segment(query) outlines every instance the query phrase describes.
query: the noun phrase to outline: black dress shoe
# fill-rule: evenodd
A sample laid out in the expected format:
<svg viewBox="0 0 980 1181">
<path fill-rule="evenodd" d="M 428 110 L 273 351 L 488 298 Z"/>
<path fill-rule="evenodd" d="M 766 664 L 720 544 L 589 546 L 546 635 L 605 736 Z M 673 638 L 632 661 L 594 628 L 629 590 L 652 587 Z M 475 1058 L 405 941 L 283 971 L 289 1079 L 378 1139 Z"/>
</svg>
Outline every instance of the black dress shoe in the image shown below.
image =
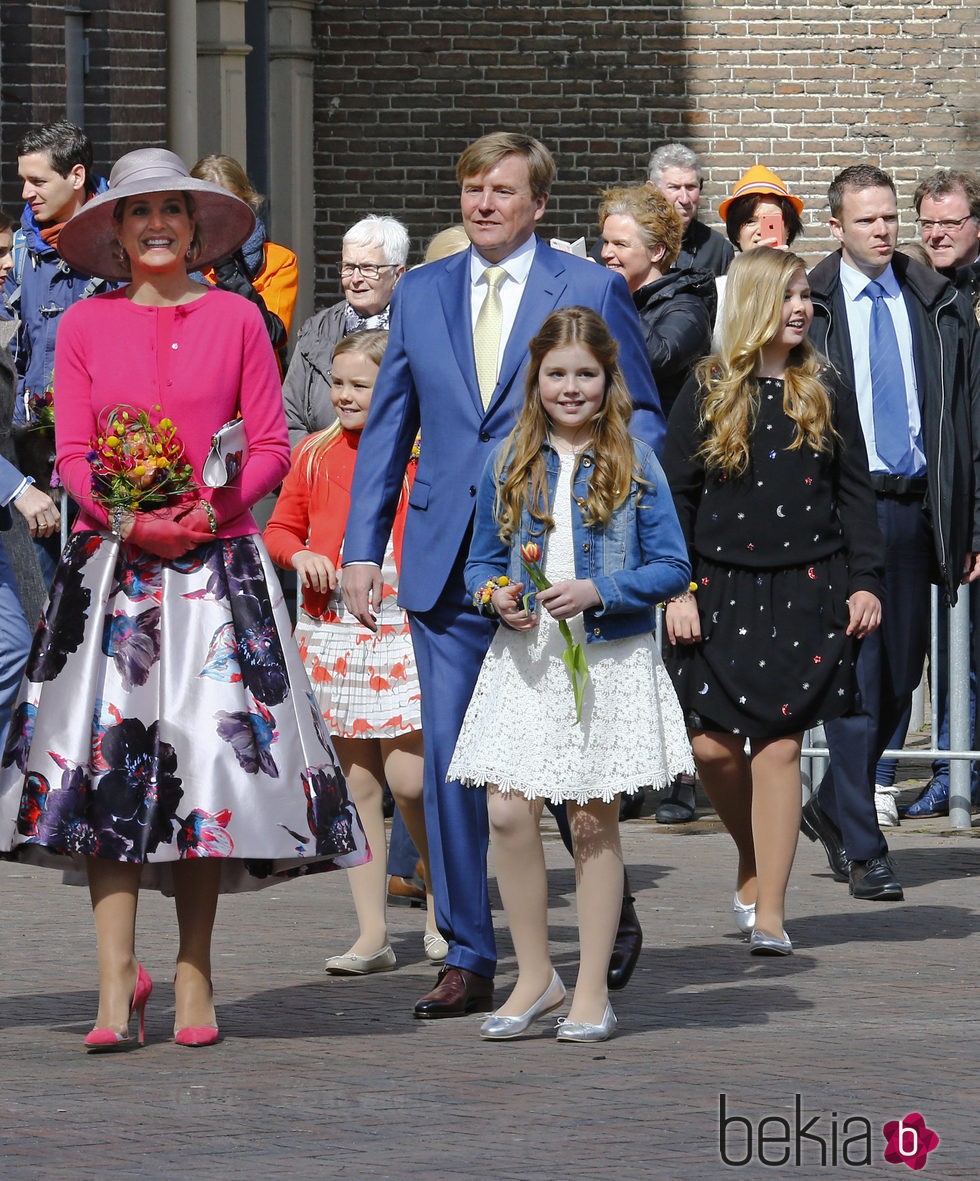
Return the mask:
<svg viewBox="0 0 980 1181">
<path fill-rule="evenodd" d="M 695 817 L 696 794 L 694 777 L 688 775 L 679 775 L 674 780 L 667 795 L 657 808 L 654 814 L 655 822 L 662 824 L 681 824 L 691 822 Z"/>
<path fill-rule="evenodd" d="M 849 882 L 850 862 L 845 851 L 841 832 L 837 826 L 820 807 L 814 794 L 812 795 L 802 809 L 801 830 L 812 841 L 819 841 L 823 844 L 834 879 L 843 882 Z"/>
<path fill-rule="evenodd" d="M 477 1012 L 488 1012 L 492 1009 L 493 995 L 493 980 L 456 966 L 446 966 L 439 973 L 436 986 L 415 1004 L 414 1017 L 427 1019 L 450 1018 Z"/>
<path fill-rule="evenodd" d="M 865 900 L 894 901 L 904 900 L 904 892 L 888 856 L 873 858 L 863 862 L 857 861 L 852 862 L 849 877 L 849 893 L 855 898 Z"/>
<path fill-rule="evenodd" d="M 607 988 L 617 991 L 625 988 L 636 966 L 642 945 L 642 933 L 634 907 L 634 898 L 629 892 L 629 883 L 624 874 L 626 890 L 624 894 L 619 924 L 607 973 Z"/>
<path fill-rule="evenodd" d="M 619 821 L 635 819 L 640 817 L 645 800 L 645 788 L 641 787 L 638 791 L 630 794 L 622 793 L 620 798 Z"/>
</svg>

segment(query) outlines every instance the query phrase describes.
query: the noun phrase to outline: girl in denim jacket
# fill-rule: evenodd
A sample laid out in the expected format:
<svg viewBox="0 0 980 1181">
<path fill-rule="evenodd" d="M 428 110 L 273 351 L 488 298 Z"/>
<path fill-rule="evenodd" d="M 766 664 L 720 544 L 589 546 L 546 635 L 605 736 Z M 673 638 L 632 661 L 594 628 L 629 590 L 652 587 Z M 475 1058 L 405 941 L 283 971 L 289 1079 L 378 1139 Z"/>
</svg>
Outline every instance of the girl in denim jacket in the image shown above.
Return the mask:
<svg viewBox="0 0 980 1181">
<path fill-rule="evenodd" d="M 618 828 L 619 796 L 647 785 L 662 786 L 693 765 L 679 706 L 659 656 L 653 632 L 655 605 L 689 586 L 690 567 L 664 475 L 652 450 L 629 435 L 631 400 L 616 360 L 617 346 L 601 316 L 578 306 L 553 312 L 531 343 L 525 401 L 516 427 L 488 462 L 478 494 L 474 534 L 465 571 L 467 589 L 480 609 L 500 619 L 460 733 L 449 776 L 476 785 L 486 783 L 500 889 L 518 960 L 518 980 L 506 1003 L 480 1027 L 484 1039 L 520 1037 L 535 1019 L 561 1006 L 566 992 L 548 957 L 546 870 L 538 824 L 545 799 L 567 805 L 575 853 L 581 960 L 569 1019 L 559 1022 L 558 1041 L 597 1041 L 610 1037 L 617 1023 L 608 1001 L 606 976 L 622 902 L 623 867 Z M 577 644 L 588 668 L 579 710 L 564 655 Z M 537 596 L 525 595 L 523 560 L 531 553 L 539 558 Z"/>
</svg>

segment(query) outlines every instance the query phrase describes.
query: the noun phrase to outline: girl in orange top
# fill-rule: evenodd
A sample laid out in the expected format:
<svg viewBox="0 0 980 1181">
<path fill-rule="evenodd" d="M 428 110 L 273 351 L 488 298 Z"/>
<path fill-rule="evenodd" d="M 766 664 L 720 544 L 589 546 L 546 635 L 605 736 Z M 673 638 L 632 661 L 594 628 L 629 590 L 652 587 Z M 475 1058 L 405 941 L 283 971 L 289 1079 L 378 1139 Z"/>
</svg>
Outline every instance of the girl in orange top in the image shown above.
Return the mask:
<svg viewBox="0 0 980 1181">
<path fill-rule="evenodd" d="M 346 953 L 327 959 L 326 969 L 333 974 L 360 975 L 393 969 L 396 960 L 388 941 L 385 913 L 386 889 L 385 832 L 381 795 L 387 782 L 421 856 L 427 888 L 429 884 L 428 853 L 422 803 L 422 747 L 420 693 L 407 616 L 397 605 L 397 585 L 408 493 L 415 474 L 415 460 L 410 462 L 382 569 L 384 588 L 378 632 L 372 633 L 346 612 L 341 593 L 341 557 L 357 450 L 388 335 L 386 330 L 369 330 L 343 337 L 334 351 L 331 396 L 338 422 L 310 436 L 293 451 L 292 465 L 263 538 L 275 563 L 298 572 L 304 595 L 294 634 L 375 857 L 349 874 L 360 930 L 359 938 Z M 423 944 L 430 961 L 441 962 L 448 949 L 430 910 Z"/>
</svg>

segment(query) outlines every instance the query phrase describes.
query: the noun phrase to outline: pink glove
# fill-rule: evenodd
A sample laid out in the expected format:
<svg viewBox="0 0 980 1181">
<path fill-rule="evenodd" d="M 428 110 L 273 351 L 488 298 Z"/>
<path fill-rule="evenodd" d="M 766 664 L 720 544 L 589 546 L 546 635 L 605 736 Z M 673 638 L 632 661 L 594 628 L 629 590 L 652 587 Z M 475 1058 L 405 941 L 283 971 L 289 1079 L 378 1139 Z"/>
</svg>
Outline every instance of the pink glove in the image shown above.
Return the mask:
<svg viewBox="0 0 980 1181">
<path fill-rule="evenodd" d="M 146 514 L 136 513 L 127 541 L 158 557 L 168 560 L 179 558 L 197 546 L 215 540 L 209 530 L 200 532 L 181 523 Z"/>
<path fill-rule="evenodd" d="M 198 500 L 188 507 L 184 506 L 174 519 L 186 528 L 199 532 L 205 532 L 212 536 L 212 516 L 205 507 L 203 501 Z"/>
</svg>

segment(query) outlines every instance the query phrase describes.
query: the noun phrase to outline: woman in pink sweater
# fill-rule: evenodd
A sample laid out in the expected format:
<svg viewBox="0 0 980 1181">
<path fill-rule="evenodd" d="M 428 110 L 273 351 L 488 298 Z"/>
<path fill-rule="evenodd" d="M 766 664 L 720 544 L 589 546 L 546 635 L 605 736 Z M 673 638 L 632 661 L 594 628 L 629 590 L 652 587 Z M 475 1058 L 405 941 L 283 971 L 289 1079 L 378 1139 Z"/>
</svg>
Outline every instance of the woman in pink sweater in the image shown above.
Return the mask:
<svg viewBox="0 0 980 1181">
<path fill-rule="evenodd" d="M 22 861 L 59 867 L 90 888 L 98 943 L 99 1011 L 85 1045 L 94 1052 L 130 1046 L 129 1018 L 140 1013 L 140 1044 L 152 981 L 134 954 L 138 889 L 153 886 L 175 896 L 178 924 L 175 1041 L 184 1046 L 208 1046 L 219 1039 L 211 985 L 211 938 L 219 891 L 251 888 L 312 870 L 359 865 L 368 857 L 364 836 L 291 639 L 278 583 L 251 516 L 250 506 L 279 483 L 288 468 L 289 452 L 276 362 L 259 312 L 240 296 L 200 286 L 187 273 L 237 249 L 255 223 L 250 208 L 217 185 L 191 178 L 181 159 L 162 149 L 143 149 L 116 162 L 106 195 L 93 199 L 62 231 L 58 249 L 69 263 L 86 273 L 129 280 L 128 287 L 83 302 L 66 313 L 57 337 L 55 397 L 57 472 L 80 509 L 32 649 L 4 757 L 0 789 L 0 849 Z M 175 430 L 190 484 L 150 510 L 130 488 L 153 479 L 154 451 L 124 478 L 125 504 L 93 476 L 101 463 L 137 441 L 129 426 L 143 415 L 160 436 Z M 240 414 L 248 444 L 240 470 L 220 489 L 200 487 L 214 432 Z"/>
</svg>

